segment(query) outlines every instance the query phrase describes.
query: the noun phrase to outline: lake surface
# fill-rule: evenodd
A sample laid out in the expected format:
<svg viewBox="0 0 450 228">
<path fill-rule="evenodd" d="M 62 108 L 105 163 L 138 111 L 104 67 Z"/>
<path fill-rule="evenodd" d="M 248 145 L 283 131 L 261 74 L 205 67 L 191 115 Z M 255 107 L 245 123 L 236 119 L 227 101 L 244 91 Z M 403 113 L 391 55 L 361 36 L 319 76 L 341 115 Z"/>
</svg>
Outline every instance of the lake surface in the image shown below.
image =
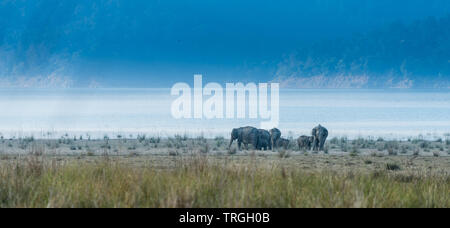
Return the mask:
<svg viewBox="0 0 450 228">
<path fill-rule="evenodd" d="M 74 135 L 89 135 L 93 137 L 102 137 L 106 134 L 113 138 L 119 134 L 126 136 L 141 134 L 152 135 L 164 137 L 176 134 L 184 134 L 195 136 L 202 134 L 206 137 L 224 136 L 229 137 L 230 130 L 234 127 L 249 125 L 258 127 L 261 119 L 174 119 L 171 114 L 171 103 L 178 97 L 170 95 L 170 89 L 68 89 L 64 90 L 46 89 L 2 89 L 0 93 L 0 131 L 4 137 L 22 137 L 27 136 L 56 138 L 65 134 Z M 369 90 L 280 90 L 280 129 L 286 137 L 310 134 L 310 130 L 319 123 L 328 128 L 331 136 L 364 137 L 382 137 L 398 139 L 422 136 L 429 139 L 447 136 L 450 131 L 450 91 Z"/>
</svg>

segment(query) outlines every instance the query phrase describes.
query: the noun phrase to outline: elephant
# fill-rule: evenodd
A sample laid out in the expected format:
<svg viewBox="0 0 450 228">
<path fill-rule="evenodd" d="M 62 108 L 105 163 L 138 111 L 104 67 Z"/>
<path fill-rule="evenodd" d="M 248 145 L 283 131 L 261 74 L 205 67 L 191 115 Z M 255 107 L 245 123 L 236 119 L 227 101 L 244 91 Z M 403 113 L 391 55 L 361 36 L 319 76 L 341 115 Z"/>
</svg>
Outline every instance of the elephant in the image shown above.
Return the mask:
<svg viewBox="0 0 450 228">
<path fill-rule="evenodd" d="M 314 137 L 313 144 L 313 150 L 317 151 L 321 150 L 322 151 L 324 150 L 324 146 L 326 139 L 328 135 L 328 130 L 324 127 L 319 124 L 319 125 L 312 129 L 312 136 Z"/>
<path fill-rule="evenodd" d="M 271 136 L 269 132 L 269 131 L 262 129 L 258 129 L 258 137 L 256 149 L 260 150 L 264 149 L 265 150 L 270 149 L 271 151 L 272 147 L 271 140 Z"/>
<path fill-rule="evenodd" d="M 304 136 L 300 136 L 297 140 L 298 146 L 300 150 L 311 150 L 312 145 L 314 140 L 314 137 L 312 136 L 308 136 L 302 135 Z"/>
<path fill-rule="evenodd" d="M 276 142 L 276 145 L 278 148 L 283 147 L 286 151 L 289 147 L 290 141 L 287 139 L 283 138 L 279 138 Z"/>
<path fill-rule="evenodd" d="M 275 128 L 274 128 L 270 130 L 270 137 L 272 148 L 272 150 L 279 145 L 277 143 L 278 139 L 280 139 L 281 135 L 281 131 L 279 129 Z"/>
<path fill-rule="evenodd" d="M 253 148 L 255 149 L 257 148 L 258 138 L 258 129 L 248 126 L 246 127 L 236 128 L 232 129 L 230 142 L 228 148 L 230 148 L 234 140 L 237 140 L 238 144 L 238 150 L 242 149 L 241 148 L 241 145 L 243 142 L 247 150 L 248 148 L 248 144 L 252 144 Z"/>
</svg>

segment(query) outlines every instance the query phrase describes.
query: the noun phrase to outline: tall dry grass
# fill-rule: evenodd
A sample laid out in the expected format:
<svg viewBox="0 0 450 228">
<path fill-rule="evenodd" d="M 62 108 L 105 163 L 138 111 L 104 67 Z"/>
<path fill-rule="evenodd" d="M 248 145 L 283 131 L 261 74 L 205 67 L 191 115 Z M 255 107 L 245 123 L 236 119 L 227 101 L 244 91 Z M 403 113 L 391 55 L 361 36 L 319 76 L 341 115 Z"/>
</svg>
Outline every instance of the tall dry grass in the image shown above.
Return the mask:
<svg viewBox="0 0 450 228">
<path fill-rule="evenodd" d="M 0 167 L 0 207 L 450 207 L 450 179 L 448 175 L 433 175 L 425 173 L 397 173 L 390 171 L 380 171 L 372 173 L 364 173 L 320 171 L 306 171 L 294 168 L 286 168 L 280 165 L 264 163 L 238 163 L 230 161 L 211 161 L 207 156 L 177 157 L 176 167 L 168 169 L 159 169 L 127 165 L 107 159 L 97 163 L 69 162 L 58 162 L 54 160 L 47 160 L 39 156 L 29 156 L 25 160 L 8 162 Z"/>
</svg>

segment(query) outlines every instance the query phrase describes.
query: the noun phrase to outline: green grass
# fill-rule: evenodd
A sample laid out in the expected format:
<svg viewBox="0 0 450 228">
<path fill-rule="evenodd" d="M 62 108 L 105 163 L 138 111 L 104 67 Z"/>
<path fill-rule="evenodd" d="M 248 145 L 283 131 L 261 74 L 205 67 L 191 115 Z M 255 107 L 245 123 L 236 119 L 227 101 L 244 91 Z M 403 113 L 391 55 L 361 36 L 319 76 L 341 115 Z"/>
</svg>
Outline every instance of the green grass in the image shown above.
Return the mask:
<svg viewBox="0 0 450 228">
<path fill-rule="evenodd" d="M 107 159 L 90 163 L 73 161 L 67 162 L 57 162 L 37 156 L 30 156 L 23 160 L 12 161 L 0 167 L 0 207 L 450 207 L 450 179 L 448 175 L 440 175 L 417 171 L 408 173 L 382 170 L 363 173 L 347 171 L 306 170 L 284 167 L 282 163 L 241 162 L 229 161 L 218 162 L 205 156 L 190 156 L 178 158 L 174 167 L 166 169 L 160 169 L 144 166 L 134 166 Z"/>
</svg>

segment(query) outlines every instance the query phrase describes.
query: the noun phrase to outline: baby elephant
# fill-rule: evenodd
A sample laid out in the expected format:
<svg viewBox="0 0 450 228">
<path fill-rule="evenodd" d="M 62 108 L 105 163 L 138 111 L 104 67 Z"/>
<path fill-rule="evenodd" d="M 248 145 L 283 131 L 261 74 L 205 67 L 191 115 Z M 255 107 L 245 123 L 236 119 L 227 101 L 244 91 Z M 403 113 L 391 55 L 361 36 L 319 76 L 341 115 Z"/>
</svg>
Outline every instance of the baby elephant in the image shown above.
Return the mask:
<svg viewBox="0 0 450 228">
<path fill-rule="evenodd" d="M 300 150 L 311 150 L 312 145 L 314 140 L 314 137 L 312 136 L 306 136 L 302 135 L 304 136 L 300 136 L 297 141 Z"/>
<path fill-rule="evenodd" d="M 258 136 L 257 140 L 257 144 L 256 149 L 259 150 L 263 150 L 261 149 L 268 150 L 268 149 L 270 150 L 272 149 L 271 140 L 271 136 L 269 131 L 262 129 L 257 129 Z"/>
<path fill-rule="evenodd" d="M 287 139 L 283 138 L 279 138 L 276 142 L 276 144 L 277 148 L 281 148 L 281 147 L 285 149 L 286 151 L 289 147 L 290 141 Z"/>
</svg>

